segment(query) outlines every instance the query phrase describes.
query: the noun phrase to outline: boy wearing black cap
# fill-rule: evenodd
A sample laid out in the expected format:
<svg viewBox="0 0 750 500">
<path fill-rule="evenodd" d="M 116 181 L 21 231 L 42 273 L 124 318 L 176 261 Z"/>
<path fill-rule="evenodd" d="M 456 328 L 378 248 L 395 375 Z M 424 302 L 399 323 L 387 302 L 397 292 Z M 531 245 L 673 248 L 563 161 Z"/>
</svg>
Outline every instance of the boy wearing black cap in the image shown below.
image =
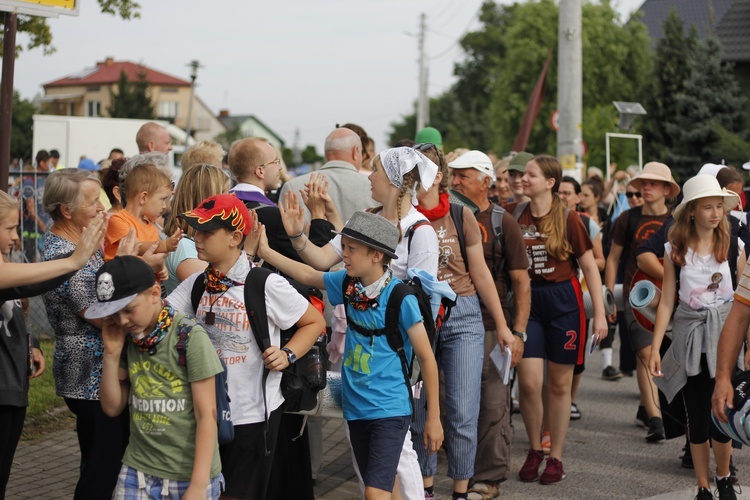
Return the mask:
<svg viewBox="0 0 750 500">
<path fill-rule="evenodd" d="M 307 285 L 327 290 L 331 305 L 346 304 L 348 323 L 342 370 L 343 413 L 349 429 L 351 445 L 364 483 L 366 498 L 379 498 L 392 492 L 402 446 L 411 422 L 411 393 L 406 390 L 399 355 L 391 348 L 385 334 L 364 335 L 360 330 L 382 330 L 385 326 L 386 305 L 394 288 L 401 281 L 393 275 L 388 263 L 397 256 L 394 251 L 400 237 L 397 228 L 385 218 L 369 212 L 355 212 L 341 232 L 342 257 L 346 269 L 335 272 L 321 272 L 285 257 L 269 248 L 263 226 L 258 254 L 286 274 Z M 427 394 L 427 414 L 423 445 L 432 453 L 439 449 L 443 440 L 443 432 L 439 417 L 437 367 L 416 298 L 409 295 L 402 301 L 399 317 L 399 329 L 402 336 L 407 359 L 411 359 L 413 350 L 419 361 Z M 351 278 L 345 293 L 343 287 L 347 274 Z"/>
<path fill-rule="evenodd" d="M 222 371 L 222 366 L 204 330 L 191 319 L 176 311 L 160 298 L 160 287 L 150 266 L 140 258 L 124 255 L 106 263 L 97 272 L 96 285 L 97 301 L 84 313 L 87 319 L 104 318 L 102 330 L 104 352 L 100 399 L 104 412 L 112 417 L 118 415 L 130 405 L 130 440 L 125 453 L 114 498 L 158 497 L 165 495 L 175 498 L 218 498 L 220 494 L 221 468 L 218 451 L 214 376 Z M 180 338 L 190 338 L 184 348 L 185 363 L 181 363 L 177 345 Z M 180 329 L 189 329 L 189 336 L 180 333 Z"/>
<path fill-rule="evenodd" d="M 281 276 L 273 274 L 266 280 L 264 296 L 256 300 L 265 300 L 271 347 L 261 352 L 255 340 L 246 311 L 244 287 L 247 276 L 253 266 L 243 250 L 244 241 L 251 228 L 249 212 L 242 201 L 232 194 L 221 194 L 206 199 L 193 210 L 179 215 L 196 230 L 195 241 L 198 258 L 209 263 L 205 273 L 197 273 L 180 284 L 166 300 L 177 310 L 194 313 L 204 324 L 212 343 L 227 366 L 231 414 L 236 436 L 232 442 L 219 447 L 226 487 L 222 498 L 265 498 L 284 400 L 280 388 L 281 372 L 309 350 L 325 327 L 324 317 Z M 197 279 L 205 280 L 205 289 L 195 311 L 192 302 L 193 285 Z M 295 325 L 298 329 L 291 340 L 280 350 L 280 332 Z M 269 372 L 264 389 L 262 384 L 265 365 Z"/>
</svg>

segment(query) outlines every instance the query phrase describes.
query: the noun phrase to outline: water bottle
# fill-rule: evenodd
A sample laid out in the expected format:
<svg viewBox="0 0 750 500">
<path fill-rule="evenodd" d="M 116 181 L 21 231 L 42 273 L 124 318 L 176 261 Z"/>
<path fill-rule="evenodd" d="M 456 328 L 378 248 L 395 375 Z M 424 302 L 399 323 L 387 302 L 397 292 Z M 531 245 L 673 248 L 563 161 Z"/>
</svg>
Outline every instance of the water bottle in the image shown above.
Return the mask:
<svg viewBox="0 0 750 500">
<path fill-rule="evenodd" d="M 311 348 L 306 357 L 307 359 L 307 367 L 306 380 L 312 390 L 320 390 L 326 387 L 326 371 L 322 354 L 319 346 L 315 343 Z"/>
</svg>

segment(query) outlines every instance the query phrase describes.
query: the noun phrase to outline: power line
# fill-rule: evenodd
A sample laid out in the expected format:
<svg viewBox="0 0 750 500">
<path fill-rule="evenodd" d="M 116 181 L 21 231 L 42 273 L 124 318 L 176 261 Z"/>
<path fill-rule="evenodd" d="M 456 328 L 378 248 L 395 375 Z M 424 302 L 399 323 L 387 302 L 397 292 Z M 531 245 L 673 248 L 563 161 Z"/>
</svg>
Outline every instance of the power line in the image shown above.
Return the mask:
<svg viewBox="0 0 750 500">
<path fill-rule="evenodd" d="M 474 21 L 478 19 L 482 6 L 480 6 L 470 20 L 463 31 L 463 32 L 458 38 L 454 39 L 453 43 L 447 47 L 444 51 L 437 55 L 426 58 L 430 61 L 436 60 L 440 59 L 450 53 L 460 42 L 468 32 Z"/>
</svg>

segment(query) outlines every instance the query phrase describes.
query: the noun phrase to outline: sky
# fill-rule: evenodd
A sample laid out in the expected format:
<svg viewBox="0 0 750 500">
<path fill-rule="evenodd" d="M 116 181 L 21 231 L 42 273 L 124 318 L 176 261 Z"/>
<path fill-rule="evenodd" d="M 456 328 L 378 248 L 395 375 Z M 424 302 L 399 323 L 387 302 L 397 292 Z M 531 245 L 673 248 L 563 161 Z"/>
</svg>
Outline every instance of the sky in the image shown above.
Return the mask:
<svg viewBox="0 0 750 500">
<path fill-rule="evenodd" d="M 82 0 L 79 17 L 63 16 L 49 20 L 56 52 L 45 57 L 41 49 L 22 52 L 15 65 L 15 87 L 27 100 L 43 93 L 42 84 L 82 70 L 110 56 L 117 60 L 130 60 L 189 81 L 189 62 L 197 58 L 203 67 L 198 71 L 196 93 L 215 114 L 226 107 L 232 115 L 254 114 L 285 140 L 287 148 L 294 146 L 296 130 L 300 130 L 299 147 L 314 143 L 320 153 L 326 135 L 339 123 L 353 122 L 362 126 L 375 141 L 377 151 L 385 147 L 391 123 L 412 112 L 418 89 L 418 58 L 417 37 L 420 13 L 426 13 L 427 30 L 425 50 L 428 57 L 429 95 L 436 98 L 454 82 L 453 67 L 465 57 L 457 42 L 466 32 L 479 28 L 477 17 L 482 0 L 286 0 L 272 2 L 252 0 L 214 0 L 210 2 L 191 0 L 141 0 L 141 18 L 127 21 L 101 13 L 95 0 Z M 642 4 L 644 0 L 612 0 L 623 20 Z M 20 35 L 19 44 L 27 41 Z"/>
</svg>

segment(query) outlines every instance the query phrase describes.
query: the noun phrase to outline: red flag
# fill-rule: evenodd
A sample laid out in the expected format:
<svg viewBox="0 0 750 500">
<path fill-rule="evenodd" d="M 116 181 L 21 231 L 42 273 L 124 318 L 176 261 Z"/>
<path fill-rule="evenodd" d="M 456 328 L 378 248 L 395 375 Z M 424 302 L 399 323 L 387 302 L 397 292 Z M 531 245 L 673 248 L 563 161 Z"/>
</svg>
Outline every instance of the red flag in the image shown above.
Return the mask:
<svg viewBox="0 0 750 500">
<path fill-rule="evenodd" d="M 540 110 L 543 101 L 545 84 L 546 77 L 551 59 L 552 51 L 550 48 L 545 64 L 532 92 L 525 114 L 524 118 L 517 136 L 514 143 L 513 150 L 518 152 L 525 151 L 528 141 L 532 126 Z"/>
</svg>

